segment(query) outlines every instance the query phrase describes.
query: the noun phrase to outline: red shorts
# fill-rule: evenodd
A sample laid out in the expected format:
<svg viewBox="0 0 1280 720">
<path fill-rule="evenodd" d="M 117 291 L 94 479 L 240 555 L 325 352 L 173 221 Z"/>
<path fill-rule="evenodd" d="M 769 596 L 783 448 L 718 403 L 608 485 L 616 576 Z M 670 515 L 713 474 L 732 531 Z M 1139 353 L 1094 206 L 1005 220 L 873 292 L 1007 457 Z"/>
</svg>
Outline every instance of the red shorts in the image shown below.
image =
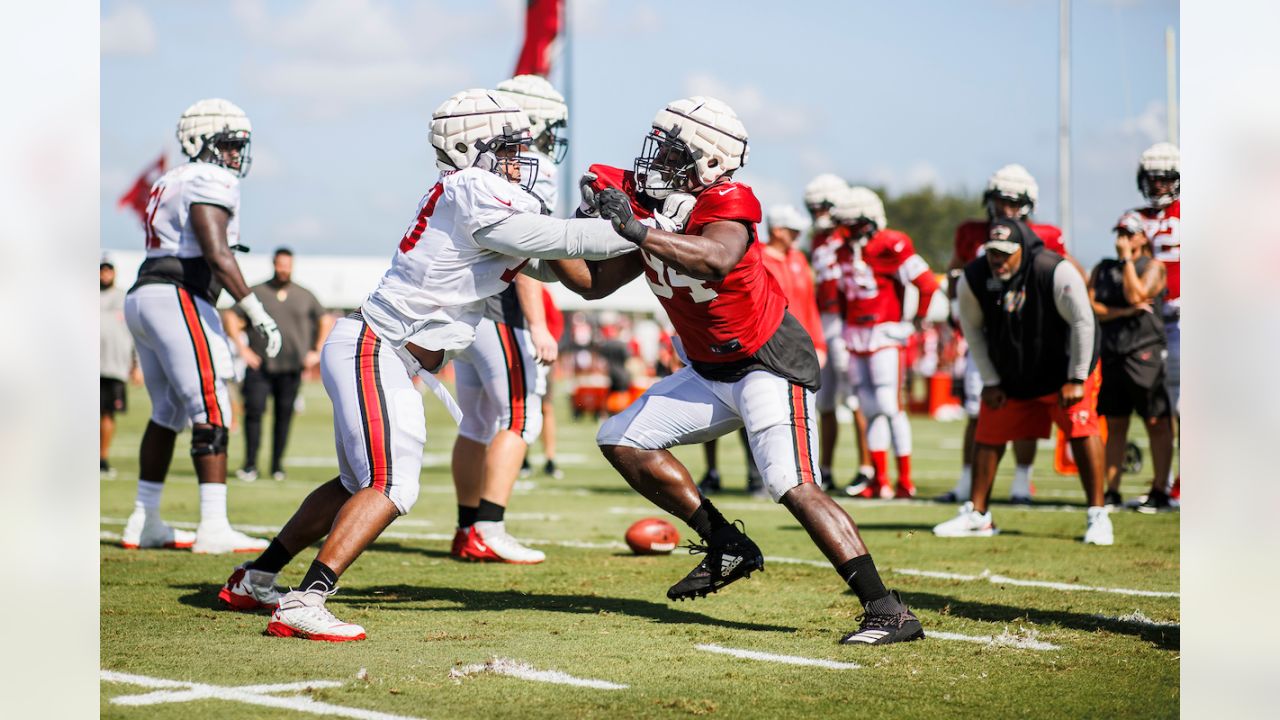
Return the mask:
<svg viewBox="0 0 1280 720">
<path fill-rule="evenodd" d="M 1008 399 L 1003 407 L 994 409 L 984 402 L 979 411 L 975 437 L 976 442 L 989 445 L 1001 445 L 1010 441 L 1033 438 L 1049 438 L 1051 423 L 1056 425 L 1071 439 L 1099 435 L 1097 404 L 1100 381 L 1100 370 L 1096 367 L 1084 383 L 1084 396 L 1079 402 L 1065 409 L 1060 406 L 1057 392 L 1031 399 Z"/>
</svg>

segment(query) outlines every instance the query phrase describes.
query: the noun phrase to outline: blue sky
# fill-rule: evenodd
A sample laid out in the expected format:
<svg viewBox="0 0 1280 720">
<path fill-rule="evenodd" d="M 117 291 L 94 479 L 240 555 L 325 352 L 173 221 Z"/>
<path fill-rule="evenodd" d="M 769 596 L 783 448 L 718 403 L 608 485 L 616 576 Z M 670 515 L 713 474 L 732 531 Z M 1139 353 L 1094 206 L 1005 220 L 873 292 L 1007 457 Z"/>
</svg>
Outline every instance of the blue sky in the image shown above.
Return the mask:
<svg viewBox="0 0 1280 720">
<path fill-rule="evenodd" d="M 692 94 L 713 94 L 735 106 L 753 141 L 750 162 L 738 178 L 753 185 L 765 203 L 799 203 L 803 184 L 820 171 L 903 190 L 930 183 L 946 189 L 978 189 L 995 167 L 1013 161 L 1026 165 L 1041 184 L 1040 220 L 1057 223 L 1057 0 L 917 0 L 910 2 L 729 2 L 569 0 L 574 43 L 570 178 L 592 161 L 629 166 L 653 115 L 668 100 Z M 224 96 L 245 108 L 254 124 L 254 168 L 242 187 L 242 238 L 258 252 L 286 242 L 301 253 L 389 255 L 436 175 L 425 133 L 432 109 L 459 88 L 494 85 L 509 75 L 522 40 L 522 0 L 429 1 L 342 0 L 154 2 L 105 0 L 102 4 L 102 244 L 113 249 L 140 249 L 142 240 L 135 218 L 115 210 L 115 199 L 161 150 L 181 160 L 172 132 L 181 111 L 199 97 Z M 1177 0 L 1074 0 L 1072 32 L 1074 252 L 1088 263 L 1111 251 L 1110 225 L 1122 210 L 1141 202 L 1133 181 L 1138 154 L 1150 143 L 1166 139 L 1164 29 L 1180 22 Z M 552 82 L 565 85 L 558 68 Z"/>
</svg>

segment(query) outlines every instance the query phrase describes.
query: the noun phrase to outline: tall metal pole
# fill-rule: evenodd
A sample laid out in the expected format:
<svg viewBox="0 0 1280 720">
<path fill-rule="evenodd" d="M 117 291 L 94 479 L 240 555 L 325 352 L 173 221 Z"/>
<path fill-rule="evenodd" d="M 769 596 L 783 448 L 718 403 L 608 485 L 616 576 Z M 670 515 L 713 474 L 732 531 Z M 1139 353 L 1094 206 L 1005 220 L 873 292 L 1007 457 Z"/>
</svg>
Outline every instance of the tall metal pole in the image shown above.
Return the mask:
<svg viewBox="0 0 1280 720">
<path fill-rule="evenodd" d="M 576 139 L 572 130 L 574 126 L 573 79 L 573 48 L 572 29 L 570 23 L 571 13 L 570 8 L 571 0 L 563 0 L 561 8 L 562 16 L 561 21 L 564 65 L 563 76 L 564 94 L 566 105 L 569 109 L 569 141 L 564 162 L 560 176 L 559 198 L 557 212 L 558 217 L 570 217 L 573 204 L 570 194 L 576 191 L 576 176 L 573 164 Z"/>
<path fill-rule="evenodd" d="M 1059 37 L 1059 131 L 1058 154 L 1059 223 L 1062 231 L 1064 243 L 1069 251 L 1073 245 L 1071 201 L 1070 134 L 1070 0 L 1060 0 Z"/>
<path fill-rule="evenodd" d="M 1172 26 L 1167 26 L 1166 32 L 1167 99 L 1168 142 L 1178 144 L 1179 130 L 1179 119 L 1177 89 L 1177 58 L 1175 46 L 1175 34 Z"/>
</svg>

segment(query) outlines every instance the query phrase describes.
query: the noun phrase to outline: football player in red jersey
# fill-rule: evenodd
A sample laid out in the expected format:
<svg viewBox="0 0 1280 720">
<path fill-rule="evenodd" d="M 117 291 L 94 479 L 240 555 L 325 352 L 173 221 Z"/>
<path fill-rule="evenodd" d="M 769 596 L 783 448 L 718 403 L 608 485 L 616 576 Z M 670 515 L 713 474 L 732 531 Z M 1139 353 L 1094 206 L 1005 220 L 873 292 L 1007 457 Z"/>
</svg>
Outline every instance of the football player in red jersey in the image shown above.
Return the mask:
<svg viewBox="0 0 1280 720">
<path fill-rule="evenodd" d="M 595 165 L 584 183 L 584 202 L 610 220 L 619 234 L 637 244 L 641 251 L 620 262 L 563 262 L 553 264 L 565 285 L 589 298 L 603 297 L 643 272 L 677 330 L 688 365 L 654 385 L 625 411 L 605 421 L 596 438 L 604 454 L 633 488 L 668 512 L 687 522 L 703 541 L 690 549 L 705 555 L 701 563 L 666 593 L 671 600 L 702 597 L 763 567 L 765 558 L 754 542 L 699 493 L 687 469 L 667 449 L 675 445 L 699 443 L 745 427 L 767 491 L 797 518 L 865 607 L 861 626 L 841 639 L 846 644 L 885 644 L 924 637 L 921 625 L 896 594 L 885 588 L 856 526 L 846 512 L 823 492 L 815 460 L 814 391 L 819 386 L 819 365 L 813 343 L 799 322 L 786 310 L 786 298 L 761 261 L 762 245 L 755 241 L 762 210 L 750 187 L 733 181 L 731 174 L 747 162 L 747 132 L 730 107 L 713 98 L 694 97 L 673 101 L 657 114 L 631 175 Z M 665 228 L 684 226 L 679 232 L 644 224 L 641 216 Z M 683 223 L 676 207 L 690 208 Z M 692 196 L 691 208 L 680 195 Z"/>
<path fill-rule="evenodd" d="M 838 490 L 832 470 L 839 431 L 836 410 L 838 403 L 845 402 L 854 414 L 854 435 L 858 452 L 859 470 L 851 485 L 861 487 L 870 481 L 874 473 L 866 441 L 867 421 L 859 406 L 857 396 L 848 388 L 849 357 L 843 336 L 844 303 L 837 286 L 838 272 L 835 262 L 835 250 L 842 244 L 844 231 L 837 228 L 830 215 L 836 196 L 849 187 L 845 181 L 831 173 L 814 177 L 805 187 L 804 201 L 813 223 L 811 243 L 811 263 L 816 275 L 816 296 L 824 338 L 828 348 L 827 360 L 822 367 L 821 384 L 816 399 L 820 427 L 819 467 L 829 490 Z"/>
<path fill-rule="evenodd" d="M 850 384 L 855 390 L 868 423 L 867 441 L 875 471 L 874 483 L 852 484 L 845 492 L 858 497 L 894 496 L 907 499 L 916 493 L 911 478 L 911 428 L 901 402 L 903 387 L 903 350 L 906 342 L 926 314 L 938 285 L 926 262 L 915 251 L 911 239 L 904 233 L 888 228 L 882 200 L 866 187 L 852 187 L 839 194 L 831 213 L 838 227 L 844 229 L 844 239 L 836 251 L 835 261 L 839 276 L 837 284 L 845 305 L 843 340 L 850 354 Z M 914 323 L 903 321 L 903 301 L 908 285 L 914 286 L 920 294 Z M 896 495 L 888 487 L 887 453 L 891 437 L 895 450 L 898 478 Z"/>
<path fill-rule="evenodd" d="M 968 220 L 956 229 L 954 254 L 948 268 L 949 274 L 948 296 L 953 302 L 959 275 L 965 266 L 982 254 L 991 221 L 998 218 L 1022 219 L 1041 240 L 1046 248 L 1066 258 L 1084 275 L 1083 269 L 1068 255 L 1062 240 L 1062 232 L 1056 226 L 1031 222 L 1030 217 L 1038 198 L 1038 185 L 1032 175 L 1021 165 L 1011 164 L 999 168 L 988 180 L 984 196 L 988 218 L 984 220 Z M 965 399 L 964 406 L 968 416 L 963 439 L 961 476 L 952 490 L 937 498 L 940 502 L 965 502 L 971 498 L 972 466 L 977 417 L 979 412 L 982 381 L 971 355 L 966 354 L 964 382 Z M 1036 438 L 1013 441 L 1016 466 L 1010 501 L 1016 504 L 1030 504 L 1032 496 L 1031 476 L 1036 452 Z"/>
<path fill-rule="evenodd" d="M 1137 179 L 1138 186 L 1149 206 L 1138 210 L 1144 219 L 1145 229 L 1155 258 L 1164 264 L 1167 274 L 1167 293 L 1164 303 L 1164 323 L 1167 340 L 1166 383 L 1175 418 L 1175 438 L 1179 424 L 1180 402 L 1180 150 L 1170 143 L 1159 143 L 1147 149 L 1141 156 Z M 1180 480 L 1171 477 L 1172 485 L 1168 493 L 1170 499 L 1179 500 Z"/>
</svg>

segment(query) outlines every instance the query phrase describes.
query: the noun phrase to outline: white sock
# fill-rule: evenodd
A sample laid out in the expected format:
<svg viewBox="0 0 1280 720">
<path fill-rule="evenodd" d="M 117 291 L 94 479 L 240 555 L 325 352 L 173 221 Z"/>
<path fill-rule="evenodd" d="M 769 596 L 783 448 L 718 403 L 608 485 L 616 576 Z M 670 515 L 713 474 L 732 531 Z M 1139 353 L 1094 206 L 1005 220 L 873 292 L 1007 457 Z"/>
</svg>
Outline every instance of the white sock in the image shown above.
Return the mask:
<svg viewBox="0 0 1280 720">
<path fill-rule="evenodd" d="M 859 473 L 865 477 L 869 478 L 874 477 L 875 472 L 874 468 L 870 465 L 861 465 L 859 468 Z"/>
<path fill-rule="evenodd" d="M 1031 477 L 1033 469 L 1033 465 L 1017 465 L 1015 469 L 1015 476 L 1011 491 L 1011 496 L 1031 497 Z"/>
<path fill-rule="evenodd" d="M 158 515 L 161 496 L 165 483 L 139 479 L 135 503 L 135 509 L 142 509 L 149 516 Z"/>
<path fill-rule="evenodd" d="M 953 491 L 958 498 L 962 500 L 968 499 L 971 494 L 972 484 L 972 465 L 966 464 L 962 466 L 960 477 Z"/>
<path fill-rule="evenodd" d="M 474 529 L 480 532 L 481 536 L 500 534 L 505 534 L 505 521 L 477 521 L 473 526 Z"/>
<path fill-rule="evenodd" d="M 229 526 L 226 510 L 227 485 L 221 483 L 199 483 L 201 515 L 200 526 Z"/>
</svg>

